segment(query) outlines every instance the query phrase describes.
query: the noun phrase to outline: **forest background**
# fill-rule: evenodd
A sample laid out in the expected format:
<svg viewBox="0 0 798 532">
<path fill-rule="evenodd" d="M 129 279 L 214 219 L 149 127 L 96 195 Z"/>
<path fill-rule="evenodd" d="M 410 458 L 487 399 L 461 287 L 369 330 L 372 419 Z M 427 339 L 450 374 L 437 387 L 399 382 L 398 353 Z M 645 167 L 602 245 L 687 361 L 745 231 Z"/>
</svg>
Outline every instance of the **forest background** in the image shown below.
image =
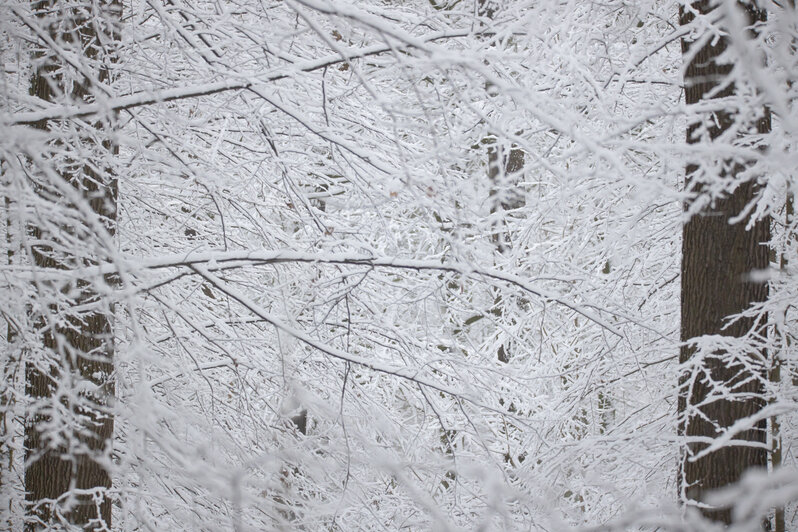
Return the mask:
<svg viewBox="0 0 798 532">
<path fill-rule="evenodd" d="M 788 530 L 798 526 L 795 457 L 797 399 L 795 185 L 798 14 L 790 0 L 731 1 L 393 0 L 130 0 L 7 0 L 0 5 L 0 179 L 5 257 L 0 269 L 0 314 L 6 326 L 0 349 L 0 528 L 12 530 L 495 530 Z"/>
</svg>

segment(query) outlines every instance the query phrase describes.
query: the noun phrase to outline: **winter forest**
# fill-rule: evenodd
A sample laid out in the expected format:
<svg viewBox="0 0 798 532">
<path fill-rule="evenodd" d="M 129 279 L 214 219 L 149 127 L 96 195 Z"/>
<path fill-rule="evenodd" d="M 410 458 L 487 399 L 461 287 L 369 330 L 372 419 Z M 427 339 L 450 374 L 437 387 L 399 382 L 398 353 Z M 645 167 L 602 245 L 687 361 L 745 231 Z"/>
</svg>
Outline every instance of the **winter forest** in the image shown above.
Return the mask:
<svg viewBox="0 0 798 532">
<path fill-rule="evenodd" d="M 794 0 L 2 0 L 0 7 L 0 205 L 3 252 L 0 269 L 0 530 L 185 531 L 352 530 L 705 531 L 798 531 L 798 229 L 793 198 L 798 184 L 798 16 Z"/>
</svg>

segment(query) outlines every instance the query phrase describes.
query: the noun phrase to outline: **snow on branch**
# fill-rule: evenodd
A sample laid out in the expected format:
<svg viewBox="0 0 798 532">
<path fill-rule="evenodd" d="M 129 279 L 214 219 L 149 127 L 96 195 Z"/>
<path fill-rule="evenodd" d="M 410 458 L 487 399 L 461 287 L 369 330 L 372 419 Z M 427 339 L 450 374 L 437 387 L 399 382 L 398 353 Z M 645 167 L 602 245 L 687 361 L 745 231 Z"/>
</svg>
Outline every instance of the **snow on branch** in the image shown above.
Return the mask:
<svg viewBox="0 0 798 532">
<path fill-rule="evenodd" d="M 364 254 L 306 253 L 289 250 L 245 250 L 241 251 L 226 251 L 193 252 L 138 259 L 128 258 L 125 269 L 132 271 L 139 269 L 152 270 L 179 267 L 189 267 L 200 273 L 196 268 L 206 268 L 211 271 L 242 267 L 247 264 L 257 265 L 291 263 L 312 263 L 369 266 L 373 268 L 390 268 L 423 271 L 451 272 L 463 275 L 508 283 L 544 300 L 555 302 L 581 315 L 614 335 L 623 338 L 624 334 L 613 325 L 595 313 L 578 304 L 550 291 L 533 285 L 529 279 L 513 274 L 490 268 L 484 268 L 464 263 L 429 260 L 404 259 L 393 257 L 376 257 Z M 71 273 L 79 278 L 116 273 L 119 269 L 118 263 L 106 263 L 98 266 L 72 271 Z M 59 271 L 53 273 L 61 278 L 70 272 Z"/>
<path fill-rule="evenodd" d="M 234 90 L 252 89 L 262 85 L 289 78 L 300 72 L 310 72 L 320 70 L 330 66 L 401 49 L 420 48 L 427 43 L 445 39 L 464 37 L 475 33 L 465 30 L 432 33 L 423 38 L 397 45 L 381 44 L 360 48 L 344 50 L 342 54 L 334 54 L 320 58 L 301 62 L 277 69 L 263 76 L 243 76 L 217 82 L 180 87 L 143 91 L 111 98 L 99 98 L 95 103 L 70 105 L 49 105 L 45 102 L 41 102 L 43 109 L 37 111 L 21 112 L 7 116 L 6 126 L 32 125 L 43 120 L 80 118 L 130 109 L 160 103 L 202 97 Z"/>
</svg>

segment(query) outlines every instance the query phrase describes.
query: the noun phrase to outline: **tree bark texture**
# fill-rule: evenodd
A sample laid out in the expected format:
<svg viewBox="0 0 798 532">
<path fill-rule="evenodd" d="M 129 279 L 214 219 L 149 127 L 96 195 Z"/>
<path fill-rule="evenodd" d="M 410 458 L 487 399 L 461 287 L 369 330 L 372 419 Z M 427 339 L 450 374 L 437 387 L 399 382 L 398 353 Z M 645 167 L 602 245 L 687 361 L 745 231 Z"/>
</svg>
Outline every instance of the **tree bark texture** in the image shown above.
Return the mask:
<svg viewBox="0 0 798 532">
<path fill-rule="evenodd" d="M 690 218 L 683 228 L 681 307 L 681 340 L 680 363 L 690 365 L 680 379 L 679 431 L 689 441 L 680 463 L 679 487 L 681 498 L 690 504 L 704 503 L 707 492 L 737 482 L 748 468 L 767 467 L 766 420 L 739 434 L 729 444 L 699 459 L 693 458 L 709 445 L 708 441 L 720 435 L 737 421 L 754 415 L 765 406 L 764 383 L 767 378 L 766 357 L 753 346 L 742 353 L 732 353 L 733 349 L 700 350 L 689 340 L 709 335 L 744 338 L 754 331 L 764 335 L 764 325 L 753 318 L 742 318 L 730 323 L 729 318 L 768 298 L 768 283 L 750 281 L 751 271 L 767 269 L 769 265 L 770 220 L 762 217 L 747 230 L 748 219 L 731 223 L 755 197 L 757 184 L 748 180 L 731 193 L 713 200 L 710 205 Z M 685 74 L 685 98 L 688 105 L 711 99 L 727 98 L 735 95 L 735 86 L 728 78 L 733 65 L 718 62 L 729 43 L 724 36 L 711 36 L 708 40 L 697 42 L 682 40 L 682 50 L 688 62 Z M 712 150 L 712 142 L 729 130 L 737 118 L 733 111 L 716 113 L 701 122 L 689 125 L 686 136 L 689 144 L 703 143 Z M 716 6 L 707 0 L 702 0 L 680 9 L 681 25 L 690 24 L 696 16 L 710 13 Z M 700 196 L 704 190 L 705 177 L 698 178 L 701 168 L 691 163 L 686 169 L 686 188 Z M 740 162 L 723 161 L 717 179 L 733 179 L 745 168 Z M 730 509 L 705 507 L 701 510 L 707 518 L 724 523 L 731 523 Z M 752 4 L 739 4 L 749 14 L 749 23 L 765 19 L 765 13 Z M 769 115 L 767 110 L 755 126 L 760 134 L 770 130 Z"/>
<path fill-rule="evenodd" d="M 26 365 L 26 394 L 37 407 L 25 422 L 26 465 L 25 480 L 26 499 L 29 505 L 25 528 L 30 531 L 49 526 L 75 525 L 86 530 L 111 530 L 111 500 L 107 494 L 112 482 L 103 461 L 108 459 L 113 431 L 113 417 L 109 409 L 114 392 L 114 355 L 112 314 L 90 280 L 78 280 L 60 290 L 68 294 L 67 303 L 39 304 L 47 310 L 31 316 L 39 331 L 43 357 Z M 44 39 L 34 56 L 36 68 L 31 81 L 31 94 L 45 101 L 91 102 L 95 84 L 109 82 L 114 43 L 118 42 L 121 5 L 118 1 L 79 1 L 51 0 L 32 3 L 37 22 L 55 45 L 80 59 L 81 68 L 75 68 Z M 57 138 L 64 125 L 43 121 L 34 127 L 53 133 L 49 153 L 43 154 L 58 170 L 60 177 L 76 189 L 112 236 L 116 226 L 117 182 L 103 161 L 119 151 L 108 141 L 98 142 L 91 132 L 109 127 L 108 122 L 92 124 L 84 131 L 83 126 L 66 141 Z M 35 223 L 29 230 L 33 263 L 39 268 L 67 269 L 89 265 L 97 260 L 85 256 L 84 250 L 59 250 L 49 242 L 59 242 L 59 235 Z M 89 227 L 63 225 L 59 231 L 84 239 Z M 48 287 L 36 284 L 36 297 L 46 301 Z M 47 192 L 41 187 L 37 192 L 41 201 L 52 202 L 52 192 Z M 82 156 L 70 154 L 78 146 Z"/>
</svg>

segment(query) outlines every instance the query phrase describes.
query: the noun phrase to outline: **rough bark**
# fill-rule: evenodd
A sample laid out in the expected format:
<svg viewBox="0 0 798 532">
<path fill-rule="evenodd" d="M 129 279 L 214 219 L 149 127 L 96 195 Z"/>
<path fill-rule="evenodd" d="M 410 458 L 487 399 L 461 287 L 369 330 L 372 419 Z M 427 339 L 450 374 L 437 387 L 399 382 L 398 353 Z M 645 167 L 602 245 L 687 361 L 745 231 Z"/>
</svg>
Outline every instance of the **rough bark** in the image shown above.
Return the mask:
<svg viewBox="0 0 798 532">
<path fill-rule="evenodd" d="M 752 318 L 739 319 L 730 324 L 728 318 L 768 298 L 768 283 L 750 281 L 749 275 L 752 271 L 766 269 L 769 265 L 770 220 L 762 217 L 747 230 L 748 219 L 731 223 L 756 196 L 756 184 L 750 181 L 739 186 L 731 193 L 715 200 L 687 222 L 683 227 L 681 310 L 681 338 L 683 342 L 706 335 L 717 335 L 742 338 L 763 325 Z M 706 492 L 737 482 L 748 468 L 767 467 L 766 420 L 736 436 L 730 444 L 699 459 L 692 458 L 709 445 L 701 438 L 715 438 L 737 421 L 755 414 L 765 406 L 764 385 L 767 375 L 764 356 L 753 347 L 735 359 L 721 348 L 711 353 L 698 353 L 694 344 L 682 344 L 680 362 L 693 364 L 692 369 L 681 377 L 679 402 L 680 432 L 689 441 L 680 466 L 680 496 L 689 503 L 705 503 Z M 729 97 L 735 95 L 735 86 L 727 79 L 733 65 L 718 62 L 729 44 L 725 37 L 716 37 L 703 44 L 682 40 L 682 51 L 689 60 L 685 73 L 685 98 L 688 105 L 709 99 Z M 693 123 L 687 129 L 687 143 L 705 143 L 708 147 L 735 123 L 736 117 L 731 111 L 716 114 L 701 124 Z M 681 9 L 680 22 L 684 25 L 694 21 L 695 13 L 706 14 L 714 10 L 714 4 L 704 0 Z M 686 187 L 701 196 L 704 178 L 698 179 L 698 165 L 687 165 Z M 731 523 L 730 509 L 705 507 L 701 510 L 707 518 L 724 523 Z M 718 179 L 732 179 L 745 168 L 740 164 L 725 161 Z M 765 14 L 753 5 L 745 4 L 751 22 L 764 19 Z M 762 133 L 770 130 L 769 116 L 766 112 L 755 128 Z M 719 387 L 726 387 L 726 393 L 718 394 Z M 702 46 L 693 57 L 694 46 Z"/>
<path fill-rule="evenodd" d="M 87 530 L 111 530 L 111 501 L 106 492 L 111 486 L 110 475 L 101 462 L 109 450 L 113 431 L 113 418 L 109 411 L 109 403 L 114 394 L 113 361 L 114 356 L 112 315 L 90 280 L 78 280 L 61 292 L 72 294 L 67 303 L 50 303 L 45 311 L 30 317 L 39 329 L 45 363 L 28 363 L 26 369 L 26 395 L 41 406 L 26 420 L 25 435 L 26 463 L 25 479 L 26 499 L 29 504 L 26 530 L 36 530 L 41 526 L 72 524 Z M 46 102 L 66 98 L 75 102 L 91 102 L 94 80 L 105 84 L 111 75 L 107 66 L 112 59 L 113 42 L 117 41 L 121 4 L 117 2 L 70 2 L 57 0 L 33 3 L 38 26 L 46 30 L 52 42 L 81 58 L 82 72 L 78 71 L 45 42 L 34 56 L 37 66 L 31 81 L 31 94 Z M 99 143 L 87 134 L 69 142 L 80 146 L 82 154 L 97 154 L 88 161 L 68 155 L 72 148 L 56 138 L 57 125 L 43 120 L 34 127 L 52 132 L 51 153 L 43 155 L 61 161 L 59 175 L 80 193 L 109 233 L 113 234 L 116 222 L 117 184 L 102 159 L 117 152 L 109 142 Z M 42 242 L 58 242 L 60 235 L 48 234 L 46 227 L 32 226 L 29 230 L 32 241 L 32 260 L 38 268 L 66 269 L 90 264 L 93 260 L 83 255 L 83 250 L 59 251 Z M 61 410 L 69 413 L 65 426 L 42 428 L 53 421 L 53 394 L 59 386 L 63 392 L 65 382 L 71 383 L 72 389 L 58 400 Z M 60 227 L 70 234 L 84 236 L 87 227 Z M 36 285 L 37 296 L 46 300 L 48 287 Z M 109 127 L 106 122 L 91 125 L 94 130 Z M 56 320 L 56 313 L 65 318 Z"/>
</svg>

